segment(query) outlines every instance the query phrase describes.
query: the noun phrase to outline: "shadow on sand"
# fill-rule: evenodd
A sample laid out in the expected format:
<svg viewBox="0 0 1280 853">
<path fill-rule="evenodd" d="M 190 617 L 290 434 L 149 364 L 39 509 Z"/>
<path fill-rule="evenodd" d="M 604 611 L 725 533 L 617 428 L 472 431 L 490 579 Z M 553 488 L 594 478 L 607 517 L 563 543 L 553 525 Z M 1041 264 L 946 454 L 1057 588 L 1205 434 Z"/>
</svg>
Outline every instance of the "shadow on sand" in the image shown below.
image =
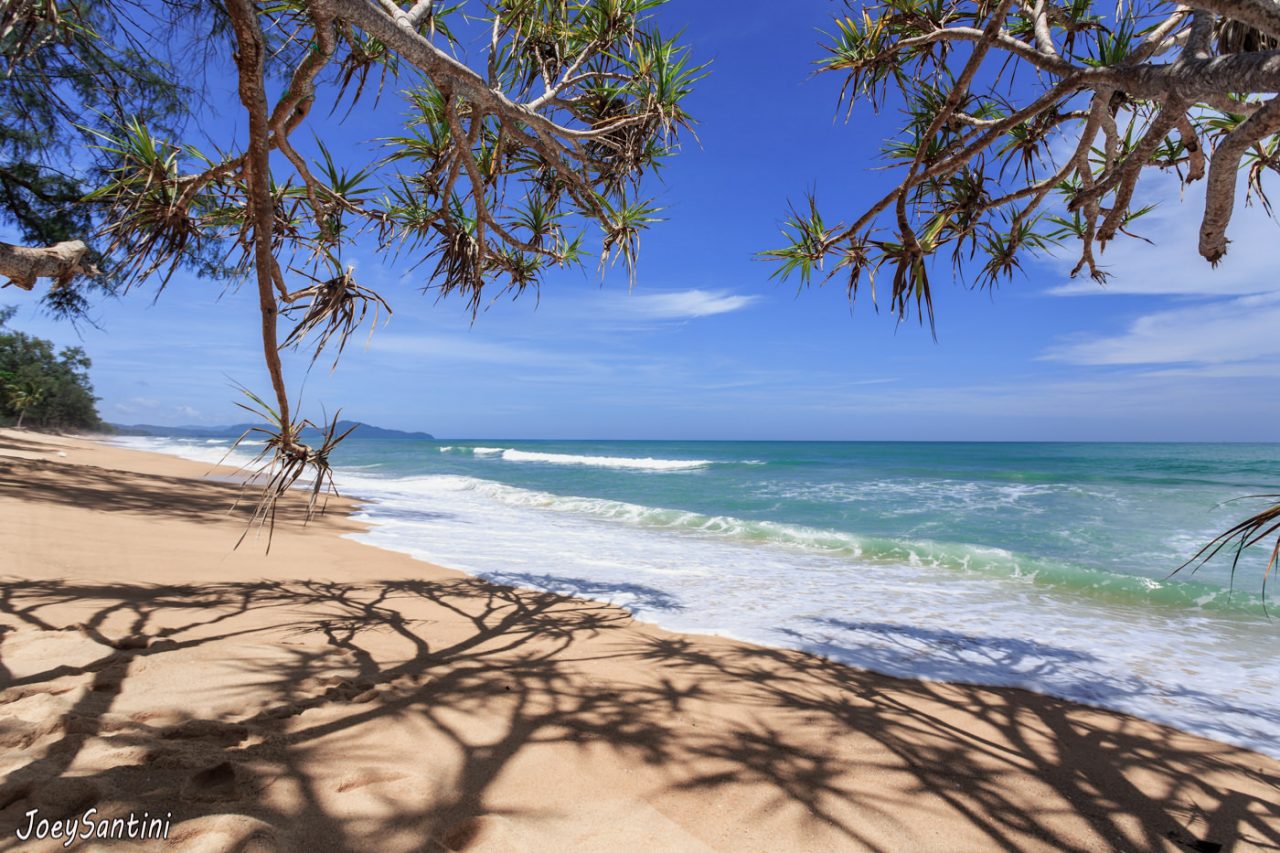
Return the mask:
<svg viewBox="0 0 1280 853">
<path fill-rule="evenodd" d="M 1242 838 L 1279 846 L 1280 802 L 1217 789 L 1206 778 L 1219 771 L 1241 772 L 1227 748 L 1159 749 L 1125 723 L 1106 731 L 1088 726 L 1075 706 L 1025 692 L 889 680 L 801 654 L 725 643 L 712 646 L 682 637 L 615 631 L 631 621 L 615 608 L 547 593 L 522 592 L 470 579 L 351 586 L 320 582 L 229 583 L 166 587 L 7 580 L 0 595 L 0 615 L 19 630 L 62 630 L 42 614 L 67 603 L 94 608 L 78 633 L 111 646 L 96 660 L 17 675 L 3 669 L 5 704 L 80 684 L 58 720 L 43 721 L 47 744 L 22 755 L 0 789 L 0 826 L 17 827 L 32 804 L 73 812 L 104 800 L 140 812 L 173 810 L 173 791 L 184 791 L 184 817 L 234 812 L 292 832 L 305 848 L 368 849 L 368 831 L 332 813 L 315 777 L 314 743 L 382 720 L 411 721 L 425 742 L 447 742 L 456 758 L 430 796 L 386 814 L 378 831 L 411 835 L 423 850 L 485 812 L 486 791 L 521 751 L 557 742 L 600 745 L 652 765 L 691 768 L 670 783 L 674 790 L 767 788 L 774 806 L 794 805 L 857 848 L 884 848 L 864 826 L 906 821 L 919 798 L 939 799 L 983 833 L 992 848 L 1019 849 L 1029 839 L 1054 840 L 1053 828 L 1011 786 L 1015 775 L 1031 770 L 1072 807 L 1098 838 L 1127 849 L 1210 849 Z M 284 639 L 280 656 L 231 663 L 252 688 L 252 700 L 238 712 L 160 721 L 112 709 L 132 677 L 164 660 L 255 635 Z M 750 714 L 720 726 L 691 727 L 681 721 L 720 701 L 731 701 Z M 615 682 L 589 677 L 584 665 L 605 650 L 640 677 Z M 79 757 L 97 739 L 131 760 L 86 773 Z M 25 749 L 39 734 L 7 717 L 0 728 L 6 750 Z M 463 734 L 457 716 L 476 714 L 502 723 L 481 741 Z M 878 772 L 910 773 L 912 797 L 891 784 L 881 792 L 865 778 Z M 272 809 L 269 786 L 295 791 L 288 810 Z M 983 726 L 959 729 L 947 709 L 960 709 Z M 1280 781 L 1257 770 L 1254 781 L 1276 792 Z M 391 639 L 401 650 L 392 658 L 371 650 Z M 871 756 L 845 747 L 868 739 L 878 748 Z M 419 613 L 451 614 L 447 631 Z M 236 789 L 240 796 L 201 793 L 200 785 Z M 1193 835 L 1184 828 L 1192 809 L 1199 823 Z"/>
</svg>

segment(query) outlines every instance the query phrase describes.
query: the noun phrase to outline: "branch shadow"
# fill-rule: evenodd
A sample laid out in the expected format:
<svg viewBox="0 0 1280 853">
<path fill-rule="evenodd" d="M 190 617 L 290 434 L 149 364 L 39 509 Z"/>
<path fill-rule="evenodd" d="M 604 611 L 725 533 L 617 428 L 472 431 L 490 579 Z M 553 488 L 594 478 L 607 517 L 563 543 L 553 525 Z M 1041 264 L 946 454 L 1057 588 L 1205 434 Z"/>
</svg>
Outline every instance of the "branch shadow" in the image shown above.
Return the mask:
<svg viewBox="0 0 1280 853">
<path fill-rule="evenodd" d="M 189 479 L 156 475 L 139 475 L 90 466 L 79 466 L 74 483 L 60 475 L 64 466 L 39 460 L 24 460 L 17 462 L 0 458 L 0 497 L 74 507 L 93 506 L 99 510 L 111 513 L 123 512 L 140 514 L 162 512 L 187 520 L 205 522 L 222 521 L 241 492 L 238 486 L 214 482 L 202 483 L 194 490 Z"/>
<path fill-rule="evenodd" d="M 585 598 L 624 606 L 640 618 L 650 611 L 676 612 L 685 609 L 678 597 L 658 588 L 637 583 L 604 582 L 570 576 L 517 572 L 487 572 L 480 576 L 485 580 L 500 585 L 544 591 L 566 596 Z"/>
<path fill-rule="evenodd" d="M 1254 743 L 1266 739 L 1266 728 L 1248 729 L 1243 721 L 1254 720 L 1280 723 L 1280 709 L 1237 701 L 1185 685 L 1154 687 L 1140 676 L 1118 677 L 1090 667 L 1098 658 L 1086 652 L 1028 638 L 979 635 L 933 627 L 819 617 L 807 619 L 813 630 L 781 629 L 800 649 L 880 672 L 897 673 L 917 670 L 922 648 L 927 650 L 930 676 L 943 681 L 995 685 L 1009 684 L 1014 678 L 1030 685 L 1054 684 L 1082 702 L 1102 707 L 1122 707 L 1126 699 L 1178 698 L 1182 706 L 1198 710 L 1200 719 L 1215 719 L 1217 731 Z M 845 637 L 868 634 L 881 642 L 853 646 Z"/>
<path fill-rule="evenodd" d="M 809 654 L 665 633 L 634 624 L 629 613 L 590 598 L 624 602 L 636 612 L 680 609 L 678 598 L 651 586 L 509 571 L 482 578 L 345 583 L 314 580 L 153 584 L 0 577 L 0 851 L 18 846 L 12 831 L 32 807 L 54 818 L 97 807 L 104 818 L 142 811 L 175 814 L 174 843 L 219 849 L 440 850 L 502 846 L 502 826 L 553 826 L 566 808 L 589 810 L 609 793 L 568 778 L 574 769 L 604 767 L 640 780 L 646 797 L 685 815 L 687 829 L 712 808 L 731 829 L 719 842 L 737 849 L 797 846 L 880 850 L 939 845 L 935 824 L 949 831 L 947 847 L 972 849 L 1280 849 L 1280 778 L 1274 763 L 1240 750 L 1025 691 L 905 680 L 865 672 Z M 0 498 L 236 526 L 224 518 L 238 486 L 80 465 L 70 478 L 52 462 L 0 458 Z M 940 629 L 903 637 L 900 627 L 872 621 L 814 620 L 814 630 L 793 635 L 813 651 L 882 668 L 901 668 L 913 642 L 926 642 L 960 679 L 1022 666 L 1069 667 L 1089 662 L 1079 654 L 1031 640 L 976 638 Z M 833 641 L 824 631 L 869 631 L 889 644 L 878 660 Z M 524 773 L 546 789 L 513 807 L 504 780 Z M 1117 678 L 1096 686 L 1118 696 L 1135 686 Z M 561 789 L 587 791 L 583 799 L 567 807 Z M 556 767 L 530 771 L 553 748 Z M 565 754 L 585 762 L 566 769 Z"/>
<path fill-rule="evenodd" d="M 872 765 L 910 767 L 917 793 L 940 798 L 986 836 L 984 847 L 1025 850 L 1026 839 L 1039 839 L 1058 849 L 1091 849 L 1096 845 L 1071 843 L 1056 831 L 1053 809 L 1029 810 L 1020 794 L 1028 770 L 1112 849 L 1170 849 L 1215 850 L 1242 842 L 1261 849 L 1280 849 L 1280 774 L 1259 767 L 1234 764 L 1231 748 L 1169 730 L 1176 737 L 1154 743 L 1146 722 L 1027 691 L 951 682 L 927 682 L 877 675 L 798 651 L 741 647 L 711 655 L 681 637 L 649 640 L 633 653 L 673 669 L 686 669 L 707 685 L 717 679 L 753 685 L 740 699 L 763 709 L 789 708 L 833 739 L 861 731 L 886 750 L 892 760 Z M 760 773 L 756 742 L 746 736 L 729 754 L 748 773 Z M 1232 789 L 1222 774 L 1243 771 L 1257 786 L 1251 794 Z M 824 787 L 810 776 L 798 791 L 821 792 Z M 1004 651 L 1019 654 L 1031 651 L 1030 645 L 1018 640 Z M 778 733 L 770 733 L 769 742 L 785 742 Z M 1077 653 L 1060 649 L 1068 659 Z"/>
<path fill-rule="evenodd" d="M 611 763 L 653 768 L 654 798 L 713 797 L 726 808 L 758 809 L 829 846 L 884 850 L 914 835 L 913 813 L 941 808 L 993 848 L 1053 847 L 1155 849 L 1212 843 L 1280 846 L 1280 796 L 1280 778 L 1242 763 L 1240 751 L 1184 736 L 1156 746 L 1136 720 L 1099 725 L 1086 708 L 1020 691 L 902 681 L 863 672 L 805 654 L 633 630 L 631 615 L 614 607 L 550 592 L 518 590 L 472 578 L 344 584 L 313 580 L 164 586 L 7 578 L 0 596 L 0 623 L 15 629 L 0 635 L 0 738 L 7 772 L 0 788 L 0 828 L 21 826 L 26 810 L 179 813 L 185 842 L 235 832 L 287 849 L 462 849 L 493 832 L 493 821 L 554 819 L 551 791 L 542 810 L 495 805 L 502 780 L 547 747 L 570 744 L 580 755 L 612 755 Z M 80 636 L 88 652 L 84 660 L 14 668 L 14 637 Z M 239 688 L 218 708 L 179 694 L 176 706 L 139 710 L 138 692 L 164 678 L 180 679 L 192 694 L 218 693 L 223 679 Z M 59 607 L 73 602 L 93 615 L 75 626 L 58 622 Z M 1030 774 L 1048 806 L 1037 811 L 1023 794 Z M 1248 790 L 1222 783 L 1244 777 Z M 604 662 L 618 675 L 599 677 Z"/>
</svg>

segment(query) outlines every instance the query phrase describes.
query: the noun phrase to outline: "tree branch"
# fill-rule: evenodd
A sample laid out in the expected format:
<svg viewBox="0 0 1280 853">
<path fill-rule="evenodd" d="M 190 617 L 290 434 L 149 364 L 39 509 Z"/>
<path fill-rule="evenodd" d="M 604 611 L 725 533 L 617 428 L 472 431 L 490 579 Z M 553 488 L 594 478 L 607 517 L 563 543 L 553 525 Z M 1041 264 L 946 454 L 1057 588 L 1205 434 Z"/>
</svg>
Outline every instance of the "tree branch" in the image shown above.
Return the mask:
<svg viewBox="0 0 1280 853">
<path fill-rule="evenodd" d="M 0 275 L 6 276 L 11 284 L 29 292 L 33 289 L 37 278 L 46 277 L 55 279 L 57 286 L 64 286 L 77 275 L 98 275 L 98 269 L 83 262 L 88 249 L 85 243 L 79 240 L 62 242 L 48 247 L 26 247 L 0 242 Z"/>
<path fill-rule="evenodd" d="M 1195 8 L 1244 23 L 1276 38 L 1280 38 L 1280 5 L 1272 0 L 1186 0 L 1187 5 Z"/>
<path fill-rule="evenodd" d="M 1264 137 L 1280 132 L 1280 98 L 1273 98 L 1231 132 L 1219 143 L 1210 160 L 1206 193 L 1206 205 L 1200 232 L 1199 253 L 1213 264 L 1217 264 L 1226 253 L 1228 243 L 1226 231 L 1234 210 L 1236 181 L 1241 159 L 1249 147 Z"/>
</svg>

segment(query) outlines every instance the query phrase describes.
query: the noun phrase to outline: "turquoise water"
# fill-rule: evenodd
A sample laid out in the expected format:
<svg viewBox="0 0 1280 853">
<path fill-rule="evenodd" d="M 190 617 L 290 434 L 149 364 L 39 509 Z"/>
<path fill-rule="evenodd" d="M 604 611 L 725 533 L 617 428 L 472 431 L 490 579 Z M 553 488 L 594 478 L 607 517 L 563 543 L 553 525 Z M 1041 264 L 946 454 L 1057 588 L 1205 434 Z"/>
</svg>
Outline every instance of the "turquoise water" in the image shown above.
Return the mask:
<svg viewBox="0 0 1280 853">
<path fill-rule="evenodd" d="M 1229 558 L 1171 576 L 1203 543 L 1262 503 L 1230 499 L 1277 490 L 1280 480 L 1280 445 L 612 442 L 437 442 L 352 440 L 337 459 L 343 491 L 367 499 L 368 541 L 504 582 L 611 600 L 668 627 L 799 648 L 893 674 L 1019 686 L 1133 713 L 1274 754 L 1280 754 L 1280 666 L 1274 663 L 1275 642 L 1280 639 L 1280 601 L 1272 600 L 1274 621 L 1264 613 L 1262 551 L 1244 556 L 1232 581 Z M 140 442 L 202 459 L 226 452 L 216 442 Z"/>
</svg>

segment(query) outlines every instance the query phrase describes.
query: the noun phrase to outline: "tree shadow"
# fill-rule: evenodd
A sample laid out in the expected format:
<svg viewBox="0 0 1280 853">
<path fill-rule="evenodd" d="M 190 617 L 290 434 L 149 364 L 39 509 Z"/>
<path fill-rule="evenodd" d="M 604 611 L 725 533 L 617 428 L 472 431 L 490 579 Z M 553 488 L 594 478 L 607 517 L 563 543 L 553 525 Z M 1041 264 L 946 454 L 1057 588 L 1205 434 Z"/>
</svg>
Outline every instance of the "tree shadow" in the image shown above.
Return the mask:
<svg viewBox="0 0 1280 853">
<path fill-rule="evenodd" d="M 871 737 L 891 759 L 867 762 L 863 772 L 895 765 L 911 769 L 917 793 L 940 798 L 986 835 L 985 847 L 1022 850 L 1030 838 L 1047 841 L 1059 849 L 1090 849 L 1096 844 L 1073 844 L 1058 834 L 1055 807 L 1046 802 L 1043 812 L 1027 808 L 1020 789 L 1034 776 L 1069 810 L 1112 849 L 1177 849 L 1214 850 L 1242 843 L 1266 849 L 1280 849 L 1280 774 L 1239 760 L 1242 751 L 1169 730 L 1167 739 L 1154 742 L 1146 722 L 1019 689 L 918 681 L 877 675 L 800 652 L 739 646 L 713 655 L 680 637 L 648 639 L 633 653 L 671 668 L 684 668 L 707 686 L 719 679 L 753 685 L 741 698 L 763 709 L 790 708 L 834 740 L 856 731 Z M 759 773 L 752 740 L 745 738 L 730 753 L 745 773 Z M 1250 793 L 1235 790 L 1223 775 L 1242 772 L 1258 786 Z M 811 795 L 824 789 L 811 775 L 800 789 Z M 1017 653 L 1030 650 L 1019 643 L 1004 650 Z M 885 802 L 885 810 L 902 806 Z"/>
<path fill-rule="evenodd" d="M 559 575 L 504 571 L 500 572 L 486 572 L 480 577 L 493 583 L 513 587 L 546 591 L 560 595 L 580 597 L 624 606 L 638 617 L 642 617 L 649 611 L 675 612 L 683 610 L 684 606 L 676 596 L 655 587 L 641 584 L 621 582 L 605 582 Z"/>
<path fill-rule="evenodd" d="M 550 747 L 569 745 L 580 755 L 613 755 L 607 763 L 652 770 L 649 795 L 660 801 L 713 794 L 719 807 L 769 815 L 770 826 L 819 845 L 888 850 L 895 839 L 924 839 L 912 815 L 943 812 L 992 847 L 1167 849 L 1172 842 L 1280 844 L 1280 778 L 1246 764 L 1250 754 L 1180 735 L 1157 745 L 1142 724 L 1022 691 L 898 681 L 794 652 L 631 629 L 631 615 L 612 606 L 547 592 L 523 591 L 472 579 L 341 584 L 323 581 L 271 581 L 163 586 L 6 579 L 0 596 L 1 660 L 12 665 L 13 638 L 76 635 L 92 654 L 80 661 L 1 670 L 0 714 L 7 773 L 0 790 L 0 827 L 18 827 L 29 808 L 69 814 L 93 805 L 105 815 L 132 811 L 179 815 L 188 840 L 228 822 L 296 849 L 461 849 L 492 820 L 554 820 L 551 790 L 543 813 L 503 805 L 500 782 Z M 191 694 L 143 711 L 131 693 L 161 679 L 181 679 Z M 199 713 L 201 697 L 227 691 L 226 683 L 242 691 Z M 92 615 L 72 627 L 57 618 L 72 603 Z M 736 846 L 768 846 L 744 835 Z M 1042 790 L 1027 798 L 1028 779 Z"/>
<path fill-rule="evenodd" d="M 542 590 L 515 590 L 479 578 L 340 583 L 314 579 L 170 584 L 0 578 L 0 851 L 17 845 L 13 831 L 32 807 L 57 817 L 96 807 L 102 816 L 172 812 L 179 832 L 170 839 L 236 850 L 257 843 L 301 850 L 464 850 L 507 820 L 525 832 L 592 809 L 611 795 L 609 780 L 620 780 L 657 806 L 683 816 L 690 843 L 710 837 L 722 847 L 1212 850 L 1214 845 L 1280 848 L 1280 779 L 1273 763 L 1244 751 L 1016 689 L 925 683 L 867 673 L 802 652 L 748 646 L 715 638 L 685 638 L 637 624 L 620 608 L 569 596 L 617 600 L 637 611 L 680 608 L 675 596 L 641 584 L 608 584 L 555 574 L 495 573 L 493 580 Z M 241 490 L 232 484 L 0 457 L 0 498 L 225 525 L 225 510 Z M 907 638 L 900 627 L 869 621 L 815 621 L 811 650 L 848 659 L 851 651 L 821 632 L 868 630 L 887 643 L 887 659 L 862 661 L 902 665 L 910 644 L 924 642 L 972 678 L 975 659 L 995 672 L 1022 666 L 1069 667 L 1088 662 L 1079 654 L 1034 641 L 976 638 L 939 628 Z M 535 796 L 511 799 L 510 778 L 535 781 Z M 701 813 L 715 810 L 717 834 L 695 837 Z"/>
<path fill-rule="evenodd" d="M 1254 743 L 1267 739 L 1267 728 L 1248 728 L 1248 721 L 1280 723 L 1280 708 L 1244 703 L 1185 685 L 1156 687 L 1137 675 L 1119 678 L 1089 666 L 1098 659 L 1089 653 L 1027 638 L 978 635 L 941 628 L 820 617 L 808 619 L 812 630 L 781 629 L 801 650 L 830 657 L 852 665 L 889 673 L 919 672 L 922 650 L 926 650 L 929 676 L 943 681 L 998 685 L 1018 681 L 1032 686 L 1050 685 L 1081 701 L 1101 707 L 1123 707 L 1127 699 L 1178 699 L 1180 706 L 1193 710 L 1200 719 L 1214 720 L 1217 732 Z M 873 636 L 878 643 L 853 645 L 848 638 L 861 634 Z"/>
<path fill-rule="evenodd" d="M 176 518 L 206 524 L 225 523 L 227 517 L 246 522 L 251 518 L 259 493 L 254 486 L 232 477 L 209 476 L 197 481 L 184 477 L 116 470 L 90 465 L 76 465 L 74 478 L 66 477 L 66 465 L 46 460 L 6 458 L 0 454 L 0 498 L 79 508 L 92 506 L 96 511 Z M 304 520 L 305 510 L 302 501 L 281 501 L 277 514 L 278 522 L 285 523 Z M 48 451 L 48 445 L 37 445 L 41 451 Z"/>
<path fill-rule="evenodd" d="M 5 450 L 36 453 L 45 453 L 57 450 L 53 446 L 16 433 L 10 427 L 0 431 L 0 450 Z"/>
</svg>

